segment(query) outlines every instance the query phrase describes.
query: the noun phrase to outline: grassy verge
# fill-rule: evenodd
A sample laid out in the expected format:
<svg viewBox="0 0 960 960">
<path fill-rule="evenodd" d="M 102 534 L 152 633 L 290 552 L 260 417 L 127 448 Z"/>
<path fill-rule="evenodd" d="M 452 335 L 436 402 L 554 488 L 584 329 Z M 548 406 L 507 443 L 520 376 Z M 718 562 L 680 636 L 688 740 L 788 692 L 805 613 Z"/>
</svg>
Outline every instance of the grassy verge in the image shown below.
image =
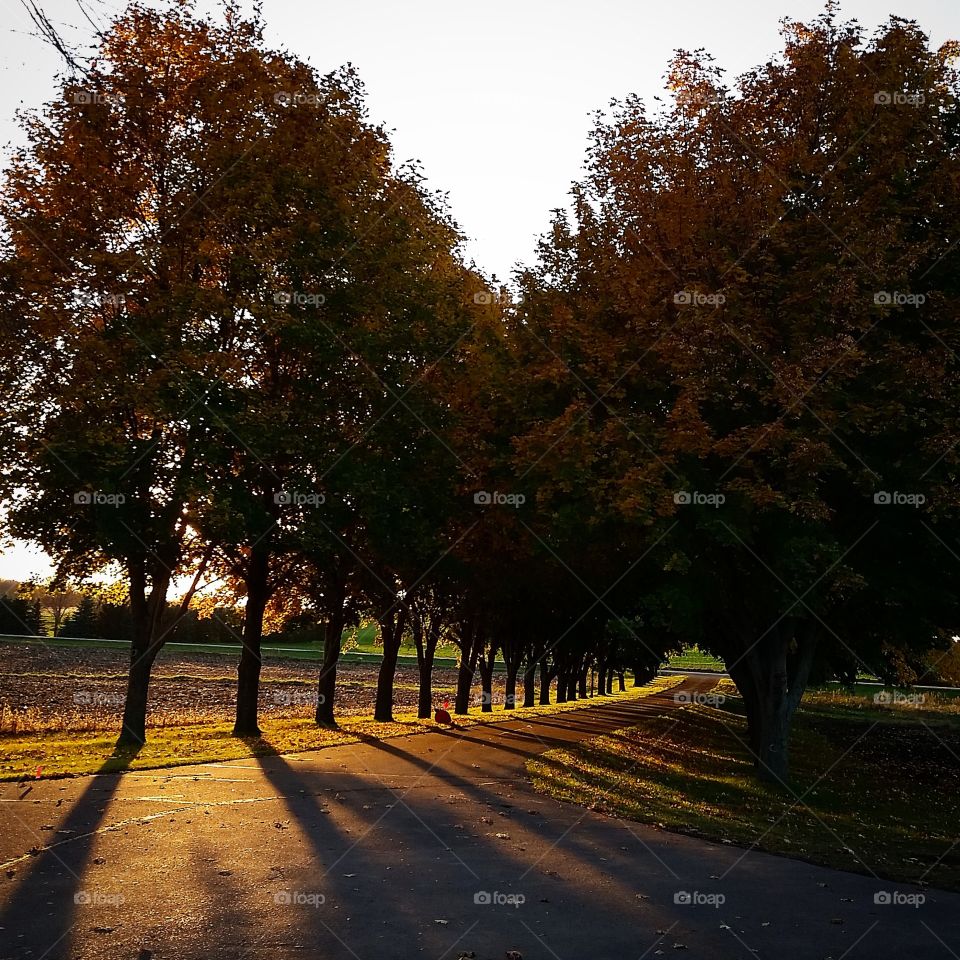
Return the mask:
<svg viewBox="0 0 960 960">
<path fill-rule="evenodd" d="M 929 713 L 842 703 L 828 693 L 818 702 L 817 695 L 797 714 L 791 747 L 793 781 L 788 791 L 758 783 L 745 747 L 746 725 L 736 698 L 730 698 L 719 708 L 695 704 L 575 747 L 548 752 L 527 765 L 537 789 L 553 796 L 665 828 L 892 880 L 960 890 L 960 851 L 956 828 L 960 811 L 960 720 L 955 713 Z"/>
<path fill-rule="evenodd" d="M 114 754 L 115 730 L 78 733 L 62 732 L 0 736 L 0 781 L 20 780 L 39 776 L 43 778 L 107 772 L 123 769 L 146 769 L 244 758 L 273 753 L 293 753 L 358 742 L 369 738 L 382 739 L 426 732 L 437 728 L 432 720 L 420 720 L 412 713 L 397 713 L 394 723 L 377 723 L 365 716 L 343 716 L 338 730 L 323 730 L 306 718 L 264 718 L 261 723 L 263 739 L 244 739 L 231 737 L 232 724 L 170 726 L 148 731 L 148 742 L 136 756 Z M 609 696 L 562 704 L 505 710 L 501 707 L 488 714 L 477 712 L 455 720 L 460 727 L 564 712 L 606 703 L 642 698 L 669 688 L 683 680 L 679 675 L 655 679 L 651 684 Z"/>
<path fill-rule="evenodd" d="M 726 672 L 726 667 L 723 661 L 718 659 L 694 646 L 686 649 L 680 654 L 670 657 L 667 665 L 672 668 L 678 669 Z"/>
</svg>

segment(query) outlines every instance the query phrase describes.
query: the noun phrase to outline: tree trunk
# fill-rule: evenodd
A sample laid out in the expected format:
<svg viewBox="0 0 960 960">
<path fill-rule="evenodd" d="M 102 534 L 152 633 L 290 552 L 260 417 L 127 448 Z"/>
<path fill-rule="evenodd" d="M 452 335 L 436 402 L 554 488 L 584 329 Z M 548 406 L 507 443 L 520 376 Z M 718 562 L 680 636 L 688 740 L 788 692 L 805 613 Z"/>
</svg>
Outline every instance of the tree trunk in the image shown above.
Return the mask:
<svg viewBox="0 0 960 960">
<path fill-rule="evenodd" d="M 422 627 L 414 630 L 414 634 L 418 660 L 419 682 L 418 705 L 418 718 L 423 719 L 431 718 L 433 705 L 432 698 L 432 672 L 435 653 L 439 638 L 439 625 L 435 626 L 431 619 L 424 638 Z"/>
<path fill-rule="evenodd" d="M 379 671 L 374 716 L 374 720 L 381 722 L 393 722 L 393 713 L 394 681 L 399 651 L 406 622 L 407 608 L 403 606 L 398 610 L 394 607 L 380 619 L 381 636 L 383 647 L 383 656 Z"/>
<path fill-rule="evenodd" d="M 337 728 L 334 709 L 336 686 L 337 668 L 342 645 L 342 638 L 345 622 L 342 605 L 342 595 L 334 598 L 339 605 L 327 618 L 324 639 L 324 653 L 318 681 L 318 692 L 315 719 L 318 726 L 329 728 Z"/>
<path fill-rule="evenodd" d="M 159 564 L 154 568 L 149 599 L 146 593 L 147 574 L 145 556 L 128 559 L 128 576 L 131 612 L 134 626 L 134 634 L 131 647 L 127 689 L 121 730 L 117 740 L 117 747 L 141 747 L 146 741 L 145 730 L 150 676 L 153 664 L 163 643 L 163 635 L 160 629 L 171 571 L 175 565 L 175 557 L 157 558 Z"/>
<path fill-rule="evenodd" d="M 575 701 L 577 698 L 577 685 L 578 677 L 576 672 L 571 671 L 567 680 L 567 697 L 568 701 Z"/>
<path fill-rule="evenodd" d="M 239 660 L 235 727 L 232 735 L 243 737 L 257 737 L 262 734 L 258 724 L 259 685 L 261 667 L 261 645 L 264 614 L 268 598 L 269 549 L 259 545 L 252 548 L 248 561 L 246 575 L 247 600 L 245 609 L 241 656 Z"/>
<path fill-rule="evenodd" d="M 567 697 L 568 687 L 566 670 L 558 670 L 557 676 L 555 702 L 558 704 L 567 702 Z"/>
<path fill-rule="evenodd" d="M 157 652 L 145 651 L 142 645 L 133 644 L 131 648 L 131 662 L 129 667 L 127 689 L 121 730 L 117 742 L 117 747 L 141 747 L 145 742 L 145 724 L 148 701 L 148 692 L 152 666 Z"/>
<path fill-rule="evenodd" d="M 527 662 L 523 676 L 523 684 L 524 694 L 523 707 L 533 707 L 536 702 L 536 661 L 531 659 Z"/>
<path fill-rule="evenodd" d="M 626 688 L 625 676 L 623 671 L 619 671 L 617 674 L 618 680 L 618 688 L 619 692 L 624 692 Z"/>
<path fill-rule="evenodd" d="M 493 670 L 492 666 L 486 662 L 485 658 L 480 657 L 478 663 L 481 679 L 481 711 L 485 713 L 492 712 L 493 708 L 492 682 L 493 674 Z"/>
<path fill-rule="evenodd" d="M 479 653 L 479 648 L 482 644 L 476 626 L 471 623 L 464 626 L 461 638 L 461 655 L 457 681 L 457 687 L 455 703 L 455 713 L 461 715 L 468 715 L 469 709 L 470 693 Z"/>
<path fill-rule="evenodd" d="M 549 667 L 545 658 L 540 661 L 539 676 L 539 705 L 550 705 L 550 683 L 551 679 Z"/>
<path fill-rule="evenodd" d="M 481 676 L 481 708 L 482 712 L 492 712 L 493 704 L 492 683 L 498 647 L 496 640 L 491 640 L 489 648 L 486 652 L 482 652 L 478 659 L 478 665 Z"/>
<path fill-rule="evenodd" d="M 816 644 L 815 630 L 807 623 L 801 623 L 798 630 L 794 623 L 788 622 L 778 626 L 761 643 L 752 645 L 728 669 L 743 699 L 748 723 L 749 745 L 759 779 L 785 785 L 789 778 L 789 737 L 792 718 L 806 688 Z"/>
<path fill-rule="evenodd" d="M 505 689 L 504 710 L 511 710 L 515 708 L 516 704 L 516 683 L 518 671 L 518 666 L 515 664 L 507 664 L 505 683 Z"/>
<path fill-rule="evenodd" d="M 578 692 L 581 699 L 587 698 L 587 668 L 583 668 L 579 674 L 578 683 Z"/>
</svg>

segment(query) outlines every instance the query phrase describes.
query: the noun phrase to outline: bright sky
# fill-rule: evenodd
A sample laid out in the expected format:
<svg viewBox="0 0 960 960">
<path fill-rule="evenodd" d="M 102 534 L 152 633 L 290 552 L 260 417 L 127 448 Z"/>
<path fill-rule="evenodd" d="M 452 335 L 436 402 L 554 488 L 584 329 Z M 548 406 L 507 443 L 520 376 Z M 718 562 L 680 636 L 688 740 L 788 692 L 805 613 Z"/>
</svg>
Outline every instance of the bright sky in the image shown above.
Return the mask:
<svg viewBox="0 0 960 960">
<path fill-rule="evenodd" d="M 482 270 L 506 280 L 515 264 L 532 260 L 537 236 L 548 226 L 551 209 L 564 205 L 569 183 L 579 176 L 592 112 L 631 92 L 649 99 L 660 92 L 665 67 L 674 49 L 707 48 L 731 77 L 767 59 L 778 47 L 780 18 L 811 20 L 823 9 L 820 0 L 676 0 L 668 4 L 620 0 L 490 0 L 470 4 L 438 0 L 312 0 L 262 0 L 269 42 L 294 52 L 324 72 L 351 61 L 366 82 L 371 118 L 390 129 L 398 160 L 420 159 L 430 185 L 448 192 L 453 213 L 469 239 L 467 252 Z M 58 58 L 36 38 L 21 0 L 2 0 L 4 13 L 0 45 L 0 144 L 19 141 L 14 111 L 39 105 L 50 97 Z M 893 13 L 918 20 L 936 46 L 949 38 L 960 38 L 960 6 L 940 0 L 846 0 L 842 12 L 871 31 Z M 90 33 L 75 0 L 35 0 L 69 37 L 80 38 Z M 22 578 L 46 569 L 39 556 L 18 548 L 0 553 L 0 577 Z M 85 0 L 95 19 L 104 20 L 123 6 L 115 0 Z M 197 0 L 200 10 L 214 7 L 206 0 Z"/>
</svg>

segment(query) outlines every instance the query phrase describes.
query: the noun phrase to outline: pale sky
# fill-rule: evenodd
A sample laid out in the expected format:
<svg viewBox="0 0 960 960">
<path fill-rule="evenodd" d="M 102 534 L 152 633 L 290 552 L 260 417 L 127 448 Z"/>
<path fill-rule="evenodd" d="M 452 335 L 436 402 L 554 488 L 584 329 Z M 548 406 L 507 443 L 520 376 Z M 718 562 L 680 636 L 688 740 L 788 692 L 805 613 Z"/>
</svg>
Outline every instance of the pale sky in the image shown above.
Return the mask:
<svg viewBox="0 0 960 960">
<path fill-rule="evenodd" d="M 824 6 L 819 0 L 748 0 L 654 3 L 625 0 L 486 0 L 473 4 L 436 0 L 340 0 L 263 0 L 268 42 L 288 49 L 324 72 L 352 61 L 366 84 L 371 119 L 390 129 L 397 160 L 420 159 L 430 186 L 448 191 L 452 212 L 469 239 L 466 252 L 484 272 L 507 280 L 516 263 L 532 261 L 537 236 L 547 228 L 551 209 L 565 205 L 569 184 L 579 176 L 592 112 L 627 94 L 636 92 L 648 100 L 661 92 L 664 69 L 675 48 L 706 48 L 731 78 L 766 59 L 778 49 L 780 19 L 813 20 Z M 4 12 L 0 36 L 0 144 L 19 141 L 14 111 L 39 105 L 52 96 L 52 77 L 60 65 L 54 53 L 31 35 L 32 27 L 20 0 L 0 0 Z M 843 17 L 856 19 L 871 32 L 892 13 L 917 20 L 935 45 L 960 36 L 960 6 L 953 0 L 846 0 Z M 74 0 L 35 0 L 70 38 L 91 33 Z M 41 559 L 18 548 L 0 553 L 0 577 L 22 578 L 45 569 Z M 123 6 L 115 0 L 86 0 L 95 19 L 103 20 Z M 201 11 L 215 5 L 198 0 Z"/>
</svg>

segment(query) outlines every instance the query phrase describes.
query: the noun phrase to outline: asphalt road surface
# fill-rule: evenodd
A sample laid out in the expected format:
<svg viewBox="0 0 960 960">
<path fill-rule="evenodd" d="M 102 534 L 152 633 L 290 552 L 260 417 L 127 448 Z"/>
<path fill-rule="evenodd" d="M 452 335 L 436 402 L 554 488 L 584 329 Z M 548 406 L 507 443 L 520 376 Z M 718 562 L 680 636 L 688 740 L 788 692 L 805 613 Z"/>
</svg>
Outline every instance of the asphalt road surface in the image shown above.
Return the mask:
<svg viewBox="0 0 960 960">
<path fill-rule="evenodd" d="M 532 792 L 524 773 L 525 760 L 549 748 L 591 737 L 676 708 L 674 692 L 708 690 L 716 679 L 691 675 L 681 686 L 649 699 L 538 718 L 339 747 L 303 754 L 0 787 L 0 959 L 120 958 L 144 960 L 343 958 L 347 960 L 503 960 L 514 950 L 525 960 L 644 960 L 657 957 L 822 960 L 957 958 L 960 953 L 960 895 L 927 889 L 920 904 L 913 888 L 658 830 L 558 802 Z"/>
</svg>

